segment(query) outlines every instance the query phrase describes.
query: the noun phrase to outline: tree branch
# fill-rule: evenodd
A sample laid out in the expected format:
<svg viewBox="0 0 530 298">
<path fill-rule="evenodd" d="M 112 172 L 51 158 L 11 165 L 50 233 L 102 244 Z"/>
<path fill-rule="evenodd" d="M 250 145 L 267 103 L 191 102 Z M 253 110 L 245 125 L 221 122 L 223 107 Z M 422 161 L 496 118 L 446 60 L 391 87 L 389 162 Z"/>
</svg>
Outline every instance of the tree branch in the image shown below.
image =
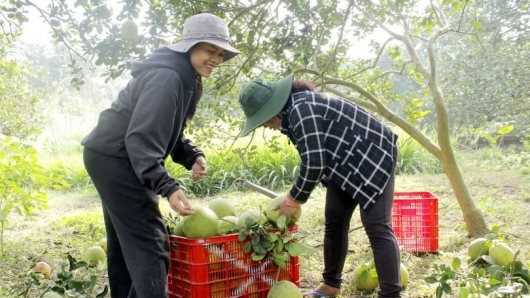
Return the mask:
<svg viewBox="0 0 530 298">
<path fill-rule="evenodd" d="M 350 0 L 344 16 L 344 20 L 341 27 L 337 42 L 336 43 L 334 47 L 332 55 L 328 62 L 324 68 L 321 72 L 323 75 L 326 71 L 335 60 L 339 46 L 342 40 L 349 15 L 353 7 L 353 0 Z"/>
<path fill-rule="evenodd" d="M 402 40 L 404 36 L 397 33 L 393 31 L 382 23 L 378 21 L 375 17 L 366 11 L 358 7 L 356 8 L 363 13 L 367 18 L 373 22 L 379 27 L 385 31 L 390 35 L 396 39 L 398 40 Z"/>
</svg>

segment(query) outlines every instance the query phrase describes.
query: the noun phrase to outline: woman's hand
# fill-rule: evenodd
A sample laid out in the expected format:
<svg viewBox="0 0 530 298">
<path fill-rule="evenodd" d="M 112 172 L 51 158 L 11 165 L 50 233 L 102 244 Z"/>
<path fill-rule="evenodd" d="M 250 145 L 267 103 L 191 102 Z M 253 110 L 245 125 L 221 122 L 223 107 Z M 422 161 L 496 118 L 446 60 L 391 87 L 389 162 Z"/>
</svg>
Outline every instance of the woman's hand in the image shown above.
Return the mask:
<svg viewBox="0 0 530 298">
<path fill-rule="evenodd" d="M 202 156 L 198 156 L 195 162 L 192 167 L 192 174 L 191 178 L 194 180 L 198 180 L 204 178 L 207 172 L 207 164 L 205 158 Z"/>
<path fill-rule="evenodd" d="M 284 198 L 277 206 L 272 209 L 275 210 L 279 210 L 280 215 L 282 214 L 291 219 L 295 221 L 297 221 L 300 214 L 299 210 L 301 207 L 301 203 L 294 201 L 289 194 L 286 194 Z"/>
<path fill-rule="evenodd" d="M 187 200 L 185 196 L 183 190 L 179 189 L 171 195 L 168 199 L 171 208 L 182 216 L 192 215 L 195 214 L 190 204 Z"/>
</svg>

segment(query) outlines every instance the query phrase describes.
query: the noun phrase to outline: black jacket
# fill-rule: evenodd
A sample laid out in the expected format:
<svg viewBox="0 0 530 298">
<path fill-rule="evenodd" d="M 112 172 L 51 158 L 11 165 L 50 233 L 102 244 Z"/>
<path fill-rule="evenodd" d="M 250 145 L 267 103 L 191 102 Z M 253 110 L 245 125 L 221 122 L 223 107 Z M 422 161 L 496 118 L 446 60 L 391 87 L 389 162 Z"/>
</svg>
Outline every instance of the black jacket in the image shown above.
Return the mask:
<svg viewBox="0 0 530 298">
<path fill-rule="evenodd" d="M 184 137 L 183 132 L 185 128 L 187 119 L 194 110 L 199 99 L 201 84 L 200 78 L 193 69 L 188 55 L 175 52 L 166 48 L 160 48 L 152 53 L 147 60 L 134 64 L 131 73 L 133 77 L 126 87 L 119 93 L 117 100 L 113 102 L 110 108 L 101 112 L 97 126 L 82 140 L 82 145 L 99 153 L 118 158 L 129 159 L 135 173 L 143 185 L 157 194 L 167 197 L 179 189 L 177 182 L 169 175 L 164 165 L 165 160 L 170 154 L 174 162 L 181 164 L 189 170 L 199 155 L 205 155 L 197 147 Z"/>
</svg>

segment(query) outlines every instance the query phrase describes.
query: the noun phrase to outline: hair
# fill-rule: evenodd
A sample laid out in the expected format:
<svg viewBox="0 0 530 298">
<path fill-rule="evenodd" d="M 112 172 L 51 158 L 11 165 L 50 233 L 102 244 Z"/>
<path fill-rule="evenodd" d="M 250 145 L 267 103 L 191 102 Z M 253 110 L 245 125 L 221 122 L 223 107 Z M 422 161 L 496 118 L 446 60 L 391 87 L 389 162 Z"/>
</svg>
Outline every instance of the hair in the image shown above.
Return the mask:
<svg viewBox="0 0 530 298">
<path fill-rule="evenodd" d="M 316 89 L 312 83 L 308 81 L 304 80 L 296 80 L 292 82 L 291 94 L 306 91 L 315 91 Z"/>
</svg>

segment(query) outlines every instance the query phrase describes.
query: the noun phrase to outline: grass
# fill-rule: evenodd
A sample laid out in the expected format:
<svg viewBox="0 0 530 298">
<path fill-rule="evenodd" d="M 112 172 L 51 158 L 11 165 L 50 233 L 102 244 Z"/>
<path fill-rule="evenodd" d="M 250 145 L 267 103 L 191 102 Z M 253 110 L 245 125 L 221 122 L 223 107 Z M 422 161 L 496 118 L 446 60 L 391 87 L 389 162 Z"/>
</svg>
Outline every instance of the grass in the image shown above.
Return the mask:
<svg viewBox="0 0 530 298">
<path fill-rule="evenodd" d="M 30 268 L 38 261 L 47 261 L 56 272 L 67 253 L 80 259 L 84 249 L 97 241 L 104 233 L 100 202 L 91 185 L 82 163 L 80 141 L 92 127 L 94 123 L 75 127 L 65 124 L 55 127 L 51 138 L 42 140 L 38 149 L 43 156 L 39 161 L 49 172 L 50 176 L 61 174 L 70 187 L 59 191 L 48 191 L 50 209 L 42 210 L 30 217 L 24 217 L 11 214 L 5 235 L 6 250 L 0 257 L 0 298 L 3 298 L 2 285 L 14 290 L 18 287 Z M 214 152 L 206 152 L 210 169 L 208 179 L 197 182 L 188 179 L 189 173 L 179 166 L 167 163 L 174 177 L 179 177 L 180 183 L 189 189 L 186 193 L 193 204 L 205 205 L 211 200 L 221 196 L 232 200 L 241 211 L 263 207 L 270 200 L 262 195 L 243 188 L 241 183 L 246 179 L 272 189 L 278 193 L 285 193 L 296 174 L 299 160 L 294 147 L 282 136 L 276 144 L 268 143 L 279 136 L 269 130 L 259 131 L 255 137 L 258 145 L 249 138 L 234 140 L 233 148 L 231 139 L 211 139 L 203 140 L 190 136 L 199 144 L 207 144 Z M 457 156 L 470 191 L 490 226 L 499 226 L 498 238 L 506 239 L 514 249 L 520 250 L 519 259 L 530 266 L 527 244 L 530 235 L 528 214 L 530 201 L 530 143 L 526 142 L 524 151 L 517 154 L 507 154 L 498 148 L 491 148 L 468 153 L 458 152 Z M 402 259 L 410 274 L 410 282 L 404 294 L 410 297 L 434 297 L 435 287 L 422 280 L 433 273 L 435 264 L 450 264 L 455 257 L 466 258 L 468 240 L 461 212 L 445 175 L 441 174 L 439 163 L 413 140 L 400 133 L 399 142 L 400 151 L 399 158 L 400 174 L 397 178 L 396 191 L 430 191 L 439 199 L 440 225 L 440 251 L 436 254 L 414 254 L 403 252 Z M 324 217 L 324 189 L 318 187 L 304 208 L 299 228 L 312 234 L 305 241 L 317 248 L 319 253 L 300 258 L 301 287 L 310 290 L 320 282 L 322 267 L 322 248 Z M 344 272 L 343 297 L 377 297 L 375 292 L 362 293 L 356 290 L 351 279 L 356 266 L 372 259 L 368 240 L 362 228 L 350 232 L 350 250 Z M 44 288 L 31 288 L 28 297 L 38 297 Z M 161 200 L 160 208 L 164 214 L 171 212 L 166 200 Z M 357 210 L 351 222 L 352 227 L 360 226 L 359 212 Z M 106 275 L 101 275 L 99 279 L 100 285 L 106 283 Z"/>
<path fill-rule="evenodd" d="M 99 200 L 93 189 L 85 187 L 80 189 L 49 192 L 49 209 L 40 211 L 31 217 L 12 216 L 4 237 L 6 245 L 4 254 L 0 256 L 0 284 L 13 289 L 36 261 L 46 261 L 55 269 L 64 261 L 67 253 L 79 259 L 83 250 L 105 234 Z M 520 163 L 503 163 L 501 159 L 496 161 L 481 159 L 481 154 L 458 152 L 461 168 L 471 193 L 489 225 L 499 227 L 498 237 L 505 239 L 514 250 L 519 250 L 519 259 L 528 267 L 530 258 L 527 241 L 530 237 L 530 218 L 527 214 L 530 210 L 530 176 Z M 410 276 L 409 285 L 404 293 L 410 297 L 434 297 L 435 287 L 422 280 L 433 273 L 435 264 L 449 264 L 456 257 L 466 260 L 468 240 L 461 213 L 445 174 L 424 174 L 412 175 L 402 174 L 397 177 L 396 191 L 431 191 L 439 200 L 440 249 L 438 254 L 420 254 L 402 253 L 402 261 L 407 266 Z M 301 288 L 310 290 L 320 282 L 322 266 L 322 248 L 324 215 L 324 189 L 318 188 L 304 206 L 299 228 L 312 234 L 305 241 L 316 247 L 319 253 L 300 258 Z M 353 269 L 372 258 L 370 246 L 362 228 L 350 233 L 350 250 L 344 271 L 343 297 L 377 297 L 375 292 L 358 292 L 352 282 Z M 240 212 L 265 206 L 269 199 L 263 195 L 247 190 L 231 190 L 200 198 L 191 198 L 193 204 L 205 205 L 214 198 L 223 197 L 232 200 Z M 274 182 L 276 192 L 284 194 L 289 186 Z M 166 200 L 161 200 L 160 208 L 164 214 L 171 212 Z M 360 225 L 359 214 L 356 210 L 351 223 L 352 228 Z M 281 163 L 281 157 L 275 156 L 269 160 L 273 164 Z M 31 289 L 29 297 L 37 297 L 38 289 Z M 100 282 L 105 282 L 104 276 Z"/>
</svg>

